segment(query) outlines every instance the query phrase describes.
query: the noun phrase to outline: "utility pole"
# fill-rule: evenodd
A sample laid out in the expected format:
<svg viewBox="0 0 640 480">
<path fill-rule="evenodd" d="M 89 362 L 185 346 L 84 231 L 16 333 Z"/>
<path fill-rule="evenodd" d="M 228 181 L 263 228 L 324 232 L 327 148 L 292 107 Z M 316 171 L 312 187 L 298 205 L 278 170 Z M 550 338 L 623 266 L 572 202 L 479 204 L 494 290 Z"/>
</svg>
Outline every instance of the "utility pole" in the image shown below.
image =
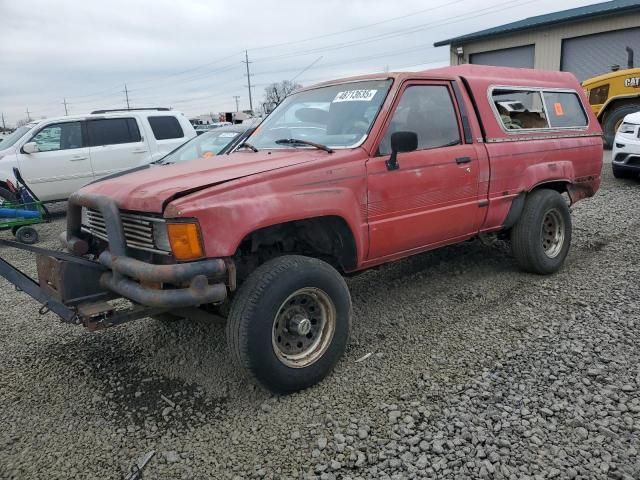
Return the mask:
<svg viewBox="0 0 640 480">
<path fill-rule="evenodd" d="M 65 111 L 65 116 L 68 116 L 68 110 L 67 105 L 68 105 L 66 101 L 66 98 L 64 98 L 62 103 L 63 103 Z"/>
<path fill-rule="evenodd" d="M 250 106 L 250 111 L 253 112 L 252 100 L 251 81 L 250 79 L 251 77 L 249 66 L 250 63 L 248 59 L 248 53 L 246 49 L 245 52 L 245 60 L 241 62 L 246 64 L 246 66 L 247 76 L 249 100 Z"/>
<path fill-rule="evenodd" d="M 130 110 L 130 105 L 129 100 L 128 91 L 126 83 L 124 85 L 124 90 L 126 101 L 127 106 L 127 110 Z"/>
<path fill-rule="evenodd" d="M 26 108 L 27 120 L 29 123 L 31 120 L 30 113 L 28 107 Z"/>
<path fill-rule="evenodd" d="M 4 113 L 1 114 L 2 119 L 2 123 L 3 131 L 6 131 L 6 125 L 5 120 Z"/>
<path fill-rule="evenodd" d="M 240 96 L 236 95 L 232 97 L 235 99 L 236 108 L 236 112 L 239 112 L 239 100 Z"/>
</svg>

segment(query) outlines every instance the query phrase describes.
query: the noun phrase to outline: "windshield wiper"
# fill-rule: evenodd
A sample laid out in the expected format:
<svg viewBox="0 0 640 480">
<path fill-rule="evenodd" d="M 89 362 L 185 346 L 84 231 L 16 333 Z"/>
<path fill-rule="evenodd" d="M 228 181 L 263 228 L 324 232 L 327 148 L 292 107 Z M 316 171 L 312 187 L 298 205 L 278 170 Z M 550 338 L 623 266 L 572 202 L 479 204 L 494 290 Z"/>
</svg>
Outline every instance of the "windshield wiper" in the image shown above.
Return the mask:
<svg viewBox="0 0 640 480">
<path fill-rule="evenodd" d="M 254 146 L 251 144 L 247 142 L 243 142 L 234 149 L 234 150 L 242 148 L 247 148 L 253 151 L 254 152 L 258 152 L 258 149 Z M 231 153 L 232 152 L 228 152 L 227 154 Z"/>
<path fill-rule="evenodd" d="M 285 144 L 292 145 L 298 144 L 303 145 L 308 145 L 325 151 L 328 153 L 334 153 L 334 150 L 322 144 L 317 143 L 305 140 L 291 138 L 289 139 L 279 139 L 274 142 L 279 145 Z"/>
</svg>

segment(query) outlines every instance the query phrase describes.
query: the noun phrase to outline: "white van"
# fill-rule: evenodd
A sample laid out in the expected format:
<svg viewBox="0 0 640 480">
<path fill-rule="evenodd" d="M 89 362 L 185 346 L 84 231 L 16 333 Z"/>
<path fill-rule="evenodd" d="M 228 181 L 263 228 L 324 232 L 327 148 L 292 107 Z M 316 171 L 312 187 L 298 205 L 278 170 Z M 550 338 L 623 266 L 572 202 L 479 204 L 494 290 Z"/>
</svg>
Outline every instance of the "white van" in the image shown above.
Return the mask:
<svg viewBox="0 0 640 480">
<path fill-rule="evenodd" d="M 25 125 L 0 142 L 0 197 L 7 199 L 6 179 L 14 181 L 13 167 L 18 167 L 27 184 L 42 201 L 65 200 L 72 193 L 93 180 L 159 159 L 196 135 L 194 128 L 182 113 L 164 108 L 155 109 L 99 110 L 87 115 L 78 115 L 47 119 Z"/>
</svg>

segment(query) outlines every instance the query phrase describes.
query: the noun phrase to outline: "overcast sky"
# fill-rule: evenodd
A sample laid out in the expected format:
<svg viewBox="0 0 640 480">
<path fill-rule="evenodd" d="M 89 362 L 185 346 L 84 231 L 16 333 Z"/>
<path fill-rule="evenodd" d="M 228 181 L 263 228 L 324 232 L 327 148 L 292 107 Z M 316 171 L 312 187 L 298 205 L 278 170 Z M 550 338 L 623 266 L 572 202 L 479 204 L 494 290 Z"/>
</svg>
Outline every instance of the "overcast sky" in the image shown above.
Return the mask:
<svg viewBox="0 0 640 480">
<path fill-rule="evenodd" d="M 599 2 L 591 0 L 329 0 L 63 0 L 0 0 L 0 110 L 11 125 L 26 117 L 27 107 L 34 118 L 64 115 L 63 98 L 69 103 L 69 113 L 84 113 L 96 108 L 119 108 L 125 106 L 124 83 L 129 88 L 131 107 L 170 106 L 191 115 L 235 110 L 234 95 L 240 95 L 240 109 L 247 109 L 249 104 L 243 60 L 244 50 L 248 50 L 252 75 L 254 108 L 261 103 L 265 86 L 271 82 L 292 78 L 305 85 L 332 78 L 385 70 L 417 70 L 449 64 L 448 47 L 432 48 L 433 42 L 536 15 Z"/>
</svg>

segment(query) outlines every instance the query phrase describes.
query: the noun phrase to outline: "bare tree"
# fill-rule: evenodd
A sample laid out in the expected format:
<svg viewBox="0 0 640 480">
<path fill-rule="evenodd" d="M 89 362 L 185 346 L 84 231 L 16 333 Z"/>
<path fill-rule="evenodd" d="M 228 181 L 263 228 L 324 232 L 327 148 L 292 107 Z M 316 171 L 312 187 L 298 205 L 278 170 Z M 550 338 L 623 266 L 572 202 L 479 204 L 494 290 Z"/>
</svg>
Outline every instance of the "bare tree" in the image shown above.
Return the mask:
<svg viewBox="0 0 640 480">
<path fill-rule="evenodd" d="M 290 94 L 303 86 L 290 80 L 284 80 L 278 83 L 273 83 L 265 88 L 265 96 L 264 101 L 265 109 L 270 111 Z"/>
</svg>

